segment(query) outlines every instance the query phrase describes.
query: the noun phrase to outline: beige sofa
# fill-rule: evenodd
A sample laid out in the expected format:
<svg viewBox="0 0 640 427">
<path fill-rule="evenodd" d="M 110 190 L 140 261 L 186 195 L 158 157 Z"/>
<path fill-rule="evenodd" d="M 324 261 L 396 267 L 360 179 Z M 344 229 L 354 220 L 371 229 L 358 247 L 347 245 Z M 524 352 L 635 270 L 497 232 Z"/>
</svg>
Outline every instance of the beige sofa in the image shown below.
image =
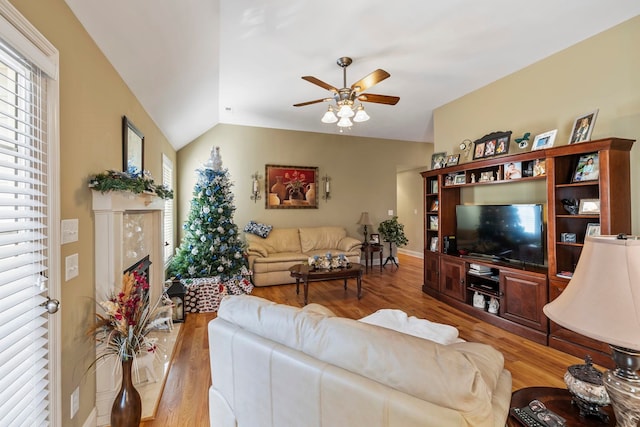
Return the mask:
<svg viewBox="0 0 640 427">
<path fill-rule="evenodd" d="M 278 304 L 251 295 L 224 297 L 216 319 L 208 323 L 212 384 L 209 391 L 210 426 L 215 427 L 304 427 L 308 426 L 357 427 L 436 427 L 477 426 L 504 427 L 507 417 L 511 394 L 511 374 L 503 368 L 503 355 L 488 345 L 466 342 L 444 345 L 382 327 L 336 316 L 323 306 L 312 304 L 299 308 Z"/>
<path fill-rule="evenodd" d="M 295 279 L 291 277 L 289 270 L 292 266 L 307 261 L 309 257 L 316 255 L 324 255 L 328 252 L 335 256 L 343 253 L 352 262 L 359 262 L 361 254 L 360 250 L 362 242 L 349 236 L 344 228 L 340 227 L 323 226 L 323 227 L 289 228 L 272 229 L 266 239 L 250 233 L 244 233 L 248 244 L 248 257 L 249 267 L 253 273 L 253 283 L 257 286 L 264 286 L 281 284 L 294 283 Z"/>
</svg>

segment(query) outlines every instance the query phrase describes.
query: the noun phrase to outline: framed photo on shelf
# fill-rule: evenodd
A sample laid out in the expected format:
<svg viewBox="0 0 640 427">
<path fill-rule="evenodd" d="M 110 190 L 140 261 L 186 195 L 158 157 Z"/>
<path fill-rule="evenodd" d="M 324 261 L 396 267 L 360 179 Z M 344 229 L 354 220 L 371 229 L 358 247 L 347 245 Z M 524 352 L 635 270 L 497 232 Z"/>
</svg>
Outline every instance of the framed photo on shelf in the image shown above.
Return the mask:
<svg viewBox="0 0 640 427">
<path fill-rule="evenodd" d="M 509 137 L 502 137 L 497 140 L 497 143 L 495 153 L 496 155 L 507 154 L 509 150 Z"/>
<path fill-rule="evenodd" d="M 457 185 L 464 184 L 466 183 L 466 179 L 465 174 L 456 174 L 454 178 L 454 184 Z"/>
<path fill-rule="evenodd" d="M 569 141 L 569 144 L 584 142 L 590 140 L 593 129 L 597 115 L 599 110 L 595 108 L 595 110 L 580 116 L 575 119 Z"/>
<path fill-rule="evenodd" d="M 479 139 L 474 142 L 474 151 L 473 160 L 491 157 L 503 154 L 507 154 L 509 145 L 510 137 L 512 133 L 511 131 L 503 132 L 505 131 L 500 131 L 488 134 Z"/>
<path fill-rule="evenodd" d="M 496 154 L 496 150 L 497 140 L 493 139 L 485 142 L 484 156 L 482 157 L 491 157 L 495 155 Z"/>
<path fill-rule="evenodd" d="M 446 152 L 441 152 L 437 153 L 434 153 L 432 156 L 431 167 L 432 171 L 434 169 L 438 169 L 442 168 L 446 166 L 446 162 L 447 156 Z"/>
<path fill-rule="evenodd" d="M 434 179 L 435 180 L 431 181 L 431 185 L 430 192 L 433 194 L 437 194 L 438 192 L 438 181 Z"/>
<path fill-rule="evenodd" d="M 432 237 L 430 243 L 430 250 L 433 252 L 437 252 L 438 248 L 438 237 L 436 236 L 434 237 Z"/>
<path fill-rule="evenodd" d="M 534 161 L 533 170 L 533 175 L 534 177 L 539 176 L 545 176 L 546 174 L 546 160 L 544 159 L 537 159 Z"/>
<path fill-rule="evenodd" d="M 579 203 L 579 207 L 578 214 L 585 215 L 600 214 L 600 199 L 581 199 Z"/>
<path fill-rule="evenodd" d="M 456 154 L 458 155 L 450 155 L 447 157 L 446 166 L 453 166 L 458 164 L 460 156 L 460 154 Z"/>
<path fill-rule="evenodd" d="M 504 165 L 504 180 L 513 180 L 522 178 L 522 162 L 510 162 Z"/>
<path fill-rule="evenodd" d="M 557 133 L 557 129 L 552 130 L 535 136 L 533 144 L 531 149 L 532 151 L 549 148 L 553 146 Z"/>
<path fill-rule="evenodd" d="M 434 200 L 433 200 L 430 207 L 430 211 L 433 212 L 437 212 L 439 207 L 439 201 L 440 200 L 436 199 Z"/>
<path fill-rule="evenodd" d="M 430 216 L 429 219 L 429 229 L 435 231 L 439 230 L 438 229 L 438 216 Z"/>
<path fill-rule="evenodd" d="M 370 239 L 369 242 L 376 245 L 380 244 L 380 235 L 376 233 L 370 235 Z"/>
<path fill-rule="evenodd" d="M 476 142 L 475 145 L 474 153 L 473 158 L 474 160 L 483 158 L 484 156 L 485 142 Z"/>
<path fill-rule="evenodd" d="M 586 154 L 581 156 L 580 157 L 572 178 L 572 182 L 578 182 L 596 180 L 599 178 L 599 155 L 596 151 L 595 153 Z"/>
<path fill-rule="evenodd" d="M 587 226 L 585 236 L 599 236 L 600 234 L 600 224 L 598 223 L 588 223 Z"/>
</svg>

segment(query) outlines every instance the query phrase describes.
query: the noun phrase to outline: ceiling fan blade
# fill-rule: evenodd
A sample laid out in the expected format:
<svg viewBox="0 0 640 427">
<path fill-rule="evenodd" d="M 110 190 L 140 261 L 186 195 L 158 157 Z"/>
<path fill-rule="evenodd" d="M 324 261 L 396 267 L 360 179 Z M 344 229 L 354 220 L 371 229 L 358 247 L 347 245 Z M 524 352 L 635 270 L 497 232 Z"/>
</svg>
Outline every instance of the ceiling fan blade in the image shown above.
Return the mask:
<svg viewBox="0 0 640 427">
<path fill-rule="evenodd" d="M 389 77 L 391 77 L 389 73 L 381 69 L 377 69 L 352 85 L 351 88 L 353 90 L 357 90 L 358 92 L 362 92 Z"/>
<path fill-rule="evenodd" d="M 400 97 L 374 94 L 360 94 L 357 99 L 364 102 L 368 102 L 384 104 L 391 105 L 396 105 L 400 99 Z"/>
<path fill-rule="evenodd" d="M 338 89 L 333 86 L 318 79 L 312 76 L 303 76 L 302 79 L 314 84 L 315 84 L 325 89 L 335 93 L 338 93 Z"/>
<path fill-rule="evenodd" d="M 292 105 L 295 107 L 299 107 L 309 105 L 326 101 L 331 100 L 331 98 L 322 98 L 324 99 L 319 99 L 296 104 Z"/>
</svg>

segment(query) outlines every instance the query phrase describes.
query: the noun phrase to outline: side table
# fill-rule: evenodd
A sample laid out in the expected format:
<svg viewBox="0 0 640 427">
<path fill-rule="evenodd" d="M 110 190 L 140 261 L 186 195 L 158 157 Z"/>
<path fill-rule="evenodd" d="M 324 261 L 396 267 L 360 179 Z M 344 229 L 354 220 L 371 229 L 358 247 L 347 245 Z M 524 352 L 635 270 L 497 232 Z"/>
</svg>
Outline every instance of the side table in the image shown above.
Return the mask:
<svg viewBox="0 0 640 427">
<path fill-rule="evenodd" d="M 615 426 L 616 422 L 613 410 L 610 405 L 602 409 L 608 414 L 610 419 L 608 424 L 602 423 L 599 419 L 591 417 L 581 417 L 578 408 L 571 403 L 571 395 L 568 390 L 559 388 L 545 387 L 528 387 L 513 392 L 510 407 L 516 407 L 520 408 L 528 405 L 532 400 L 536 399 L 542 402 L 548 409 L 565 418 L 567 427 L 577 426 L 586 427 L 600 427 Z M 507 427 L 524 427 L 519 421 L 510 414 L 507 420 Z"/>
<path fill-rule="evenodd" d="M 384 271 L 383 270 L 383 264 L 382 260 L 383 256 L 383 246 L 379 244 L 368 244 L 366 243 L 362 245 L 362 249 L 365 254 L 365 272 L 368 273 L 369 263 L 371 263 L 371 267 L 373 270 L 373 255 L 376 251 L 379 253 L 380 263 L 380 272 Z"/>
</svg>

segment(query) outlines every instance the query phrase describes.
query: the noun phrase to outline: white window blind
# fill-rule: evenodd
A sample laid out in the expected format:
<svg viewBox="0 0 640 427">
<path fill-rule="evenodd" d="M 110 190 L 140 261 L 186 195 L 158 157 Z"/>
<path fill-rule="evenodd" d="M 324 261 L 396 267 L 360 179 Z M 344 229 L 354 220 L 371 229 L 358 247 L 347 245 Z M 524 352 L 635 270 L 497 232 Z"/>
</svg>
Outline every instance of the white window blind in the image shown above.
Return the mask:
<svg viewBox="0 0 640 427">
<path fill-rule="evenodd" d="M 165 200 L 164 219 L 163 227 L 164 249 L 164 259 L 165 263 L 170 259 L 174 251 L 174 231 L 173 227 L 174 221 L 173 217 L 174 215 L 174 200 L 172 199 Z M 173 165 L 171 160 L 164 154 L 162 156 L 162 183 L 168 188 L 172 188 L 173 174 Z"/>
<path fill-rule="evenodd" d="M 0 425 L 32 426 L 49 425 L 50 414 L 48 320 L 45 309 L 39 305 L 46 300 L 49 251 L 48 196 L 48 168 L 46 76 L 40 70 L 0 41 Z"/>
</svg>

